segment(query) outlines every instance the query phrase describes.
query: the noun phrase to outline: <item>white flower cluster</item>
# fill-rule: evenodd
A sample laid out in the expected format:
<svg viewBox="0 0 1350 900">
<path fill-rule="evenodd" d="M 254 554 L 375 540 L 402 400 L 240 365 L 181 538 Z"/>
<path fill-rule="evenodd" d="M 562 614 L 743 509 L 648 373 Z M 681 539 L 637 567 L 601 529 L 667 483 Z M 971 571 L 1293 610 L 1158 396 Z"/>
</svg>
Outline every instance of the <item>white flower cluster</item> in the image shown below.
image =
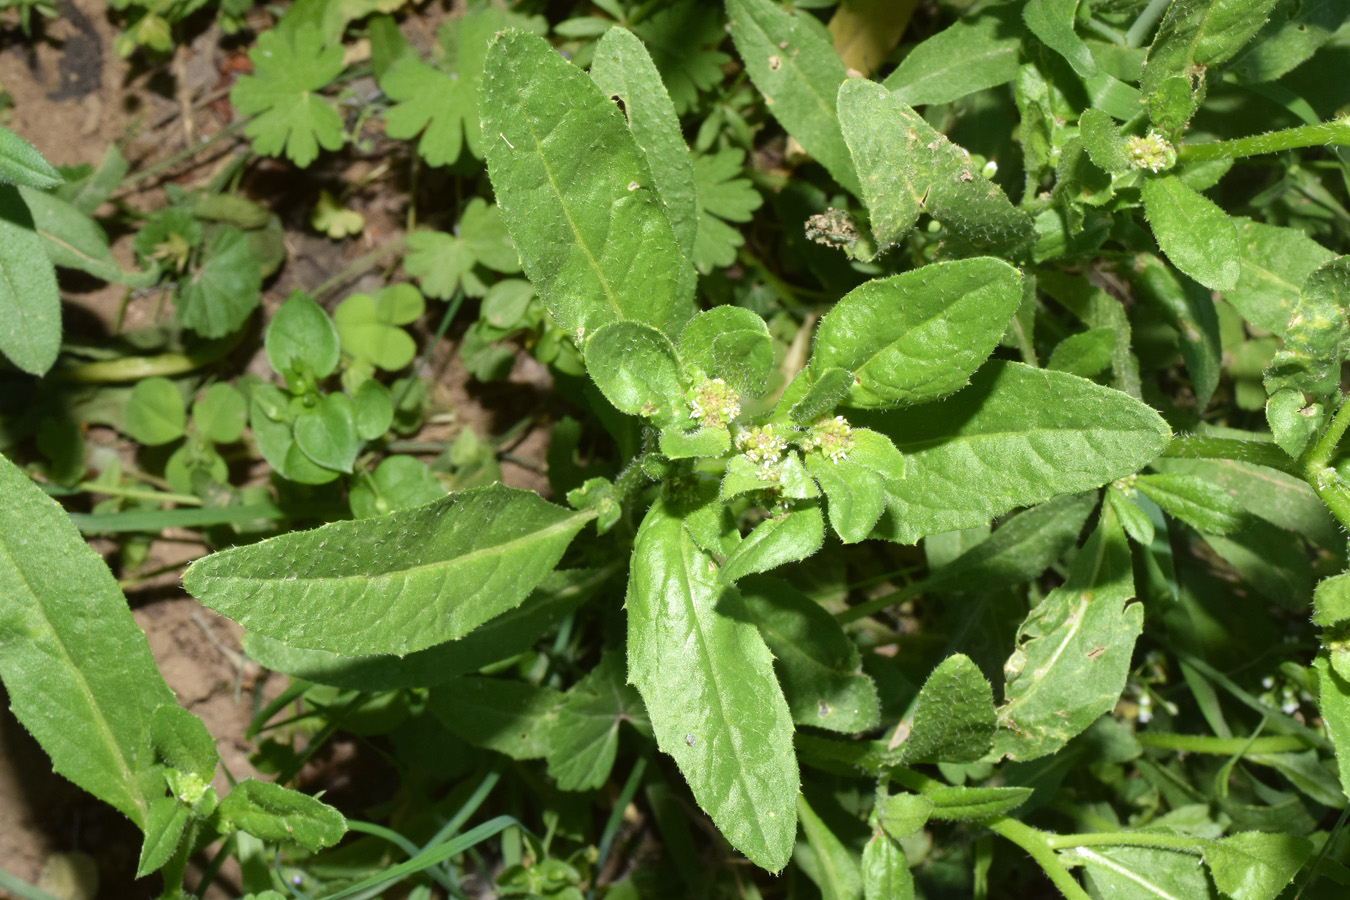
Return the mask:
<svg viewBox="0 0 1350 900">
<path fill-rule="evenodd" d="M 772 423 L 744 431 L 737 435 L 736 441 L 737 447 L 746 459 L 758 466 L 761 478 L 768 481 L 777 481 L 779 476 L 778 465 L 788 448 L 786 440 L 776 432 Z"/>
<path fill-rule="evenodd" d="M 804 450 L 817 449 L 834 463 L 846 459 L 853 443 L 852 430 L 843 416 L 836 416 L 832 418 L 823 418 L 812 426 L 803 443 Z"/>
<path fill-rule="evenodd" d="M 720 378 L 705 379 L 695 386 L 688 397 L 691 408 L 690 418 L 698 420 L 703 427 L 725 427 L 740 414 L 739 396 Z"/>
</svg>

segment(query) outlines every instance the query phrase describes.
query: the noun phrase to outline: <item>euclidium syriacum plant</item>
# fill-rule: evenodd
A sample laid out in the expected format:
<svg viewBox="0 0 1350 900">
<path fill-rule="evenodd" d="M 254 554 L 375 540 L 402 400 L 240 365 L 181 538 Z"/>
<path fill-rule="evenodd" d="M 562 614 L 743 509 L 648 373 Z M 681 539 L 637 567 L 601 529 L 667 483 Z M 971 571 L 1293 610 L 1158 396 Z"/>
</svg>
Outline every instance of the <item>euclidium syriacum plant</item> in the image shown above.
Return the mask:
<svg viewBox="0 0 1350 900">
<path fill-rule="evenodd" d="M 1300 63 L 1350 54 L 1349 12 L 1332 3 L 1225 0 L 940 4 L 930 33 L 893 54 L 914 4 L 818 3 L 639 4 L 608 0 L 560 22 L 484 5 L 446 27 L 430 63 L 410 50 L 375 59 L 387 130 L 418 166 L 487 167 L 454 231 L 409 230 L 404 282 L 348 296 L 330 312 L 299 290 L 273 312 L 261 344 L 273 374 L 210 384 L 159 371 L 130 388 L 122 430 L 143 446 L 172 446 L 163 480 L 222 545 L 183 573 L 186 592 L 245 628 L 244 650 L 321 709 L 394 709 L 392 755 L 422 739 L 465 762 L 401 844 L 399 865 L 382 858 L 321 895 L 346 898 L 415 876 L 420 890 L 465 897 L 461 875 L 486 863 L 502 896 L 1145 897 L 1335 897 L 1350 889 L 1350 844 L 1341 828 L 1350 778 L 1350 492 L 1342 367 L 1350 353 L 1349 96 L 1313 90 Z M 248 779 L 217 798 L 212 738 L 164 686 L 111 576 L 62 509 L 8 460 L 0 470 L 0 667 L 16 713 L 66 776 L 124 813 L 146 833 L 137 874 L 164 871 L 166 898 L 180 894 L 188 857 L 214 839 L 284 847 L 249 892 L 288 891 L 287 872 L 324 869 L 351 818 L 299 790 Z M 54 252 L 44 217 L 91 216 L 54 193 L 63 176 L 6 131 L 0 173 L 14 215 L 0 223 L 0 262 L 28 260 L 24 282 L 0 284 L 0 301 L 42 327 L 0 332 L 0 348 L 20 371 L 97 378 L 89 363 L 62 363 L 53 264 L 168 292 L 182 326 L 212 347 L 241 332 L 271 271 L 268 212 L 181 190 L 141 226 L 136 273 Z M 423 424 L 424 392 L 414 334 L 429 299 L 450 301 L 438 337 L 468 296 L 482 302 L 460 354 L 481 381 L 502 377 L 521 346 L 549 368 L 578 416 L 555 424 L 550 498 L 498 483 L 494 451 L 460 442 L 429 466 L 395 449 Z M 259 38 L 255 71 L 233 93 L 255 151 L 305 166 L 348 141 L 344 119 L 322 93 L 343 72 L 342 38 L 363 16 L 317 17 L 302 4 Z M 279 489 L 232 489 L 225 457 L 239 442 L 255 448 Z M 659 837 L 661 858 L 608 866 L 630 815 Z M 529 798 L 466 827 L 504 776 Z M 106 474 L 84 490 L 143 500 Z M 326 194 L 321 229 L 354 228 Z M 83 470 L 63 479 L 53 453 L 45 481 L 75 491 Z M 387 14 L 368 24 L 374 45 L 391 39 Z M 682 52 L 660 37 L 697 35 Z"/>
</svg>

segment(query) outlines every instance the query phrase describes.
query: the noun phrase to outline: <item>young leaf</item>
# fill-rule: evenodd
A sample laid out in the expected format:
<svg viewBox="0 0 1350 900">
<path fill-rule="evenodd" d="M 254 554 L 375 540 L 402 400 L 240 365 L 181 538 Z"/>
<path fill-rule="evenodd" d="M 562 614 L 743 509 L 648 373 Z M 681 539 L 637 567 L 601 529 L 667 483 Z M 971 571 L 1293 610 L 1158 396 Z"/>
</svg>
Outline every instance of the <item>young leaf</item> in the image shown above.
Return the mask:
<svg viewBox="0 0 1350 900">
<path fill-rule="evenodd" d="M 1307 277 L 1284 336 L 1284 348 L 1277 352 L 1265 371 L 1264 383 L 1273 400 L 1278 391 L 1288 390 L 1296 394 L 1301 406 L 1304 393 L 1318 401 L 1325 400 L 1339 389 L 1341 365 L 1350 353 L 1350 323 L 1347 319 L 1347 311 L 1350 307 L 1350 256 L 1341 256 L 1322 264 Z"/>
<path fill-rule="evenodd" d="M 599 88 L 541 38 L 509 31 L 496 40 L 487 54 L 482 112 L 488 165 L 502 214 L 518 248 L 526 272 L 550 312 L 566 331 L 589 333 L 612 321 L 631 320 L 652 326 L 674 338 L 691 311 L 688 295 L 680 293 L 681 269 L 691 264 L 683 258 L 643 154 L 616 107 Z"/>
<path fill-rule="evenodd" d="M 264 31 L 248 55 L 254 67 L 254 74 L 241 77 L 231 90 L 230 101 L 241 114 L 256 117 L 245 126 L 245 134 L 252 138 L 254 150 L 261 154 L 275 156 L 283 151 L 298 167 L 305 168 L 317 158 L 319 149 L 336 150 L 343 144 L 343 125 L 341 117 L 318 93 L 339 75 L 343 67 L 343 52 L 340 44 L 326 46 L 318 28 L 310 24 L 299 27 Z"/>
<path fill-rule="evenodd" d="M 219 817 L 226 825 L 267 841 L 296 845 L 314 852 L 336 844 L 347 831 L 346 820 L 337 810 L 315 798 L 270 782 L 262 782 L 249 778 L 239 782 L 219 803 Z"/>
<path fill-rule="evenodd" d="M 315 405 L 296 416 L 293 429 L 296 445 L 312 462 L 324 468 L 350 473 L 360 447 L 355 425 L 355 411 L 351 400 L 344 394 L 330 394 L 321 397 Z"/>
<path fill-rule="evenodd" d="M 735 148 L 724 148 L 713 154 L 694 156 L 692 167 L 696 191 L 698 223 L 696 239 L 692 258 L 699 272 L 707 274 L 715 268 L 729 266 L 736 260 L 736 250 L 744 244 L 744 238 L 739 230 L 730 226 L 727 222 L 743 223 L 751 221 L 754 212 L 763 204 L 763 198 L 751 181 L 742 176 L 745 152 Z"/>
<path fill-rule="evenodd" d="M 1175 176 L 1146 177 L 1141 189 L 1146 217 L 1162 250 L 1178 269 L 1212 290 L 1226 291 L 1236 287 L 1240 272 L 1238 244 L 1236 230 L 1227 215 L 1211 201 L 1187 186 Z"/>
<path fill-rule="evenodd" d="M 21 370 L 36 375 L 46 374 L 56 360 L 61 342 L 61 313 L 60 298 L 54 271 L 36 231 L 32 217 L 17 188 L 10 185 L 0 185 L 0 330 L 0 352 Z"/>
<path fill-rule="evenodd" d="M 593 670 L 567 692 L 549 735 L 548 770 L 562 791 L 590 790 L 602 787 L 608 778 L 617 753 L 619 725 L 626 720 L 645 731 L 650 729 L 641 700 L 636 691 L 626 683 L 622 654 L 609 652 Z"/>
<path fill-rule="evenodd" d="M 830 524 L 847 544 L 867 539 L 886 507 L 885 484 L 905 478 L 905 459 L 886 436 L 868 429 L 853 428 L 850 435 L 850 445 L 844 455 L 833 458 L 821 453 L 808 453 L 805 458 L 806 470 L 814 477 L 827 497 Z"/>
<path fill-rule="evenodd" d="M 940 762 L 956 763 L 977 761 L 987 753 L 996 728 L 992 689 L 977 665 L 964 655 L 955 653 L 938 665 L 928 677 L 918 695 L 913 718 L 899 747 L 905 763 Z"/>
<path fill-rule="evenodd" d="M 1224 490 L 1200 478 L 1177 475 L 1152 474 L 1139 476 L 1134 482 L 1135 487 L 1165 511 L 1205 534 L 1224 535 L 1237 530 L 1245 523 L 1246 510 Z"/>
<path fill-rule="evenodd" d="M 166 704 L 155 709 L 151 719 L 151 740 L 156 753 L 172 769 L 197 776 L 201 781 L 209 783 L 220 760 L 215 741 L 200 718 L 176 704 Z"/>
<path fill-rule="evenodd" d="M 599 329 L 586 344 L 585 358 L 588 372 L 599 391 L 620 411 L 649 418 L 659 425 L 667 426 L 685 423 L 689 417 L 688 405 L 684 398 L 685 385 L 674 346 L 659 330 L 633 322 L 614 322 Z"/>
<path fill-rule="evenodd" d="M 847 402 L 854 407 L 885 409 L 934 399 L 959 390 L 998 344 L 1022 298 L 1021 273 L 1003 261 L 988 257 L 934 264 L 889 278 L 869 281 L 842 298 L 820 324 L 811 361 L 814 372 L 836 367 L 852 372 L 855 380 Z"/>
<path fill-rule="evenodd" d="M 183 435 L 186 423 L 186 410 L 182 395 L 171 380 L 157 376 L 140 380 L 132 390 L 128 400 L 126 414 L 126 433 L 139 442 L 151 446 L 165 444 Z"/>
<path fill-rule="evenodd" d="M 859 672 L 861 661 L 857 648 L 835 619 L 816 602 L 778 579 L 757 575 L 739 583 L 746 608 L 771 651 L 794 722 L 852 735 L 876 726 L 880 720 L 876 687 L 868 676 Z"/>
<path fill-rule="evenodd" d="M 719 583 L 730 584 L 748 575 L 769 571 L 782 565 L 808 558 L 821 548 L 824 536 L 824 518 L 819 506 L 812 504 L 798 507 L 763 521 L 754 528 L 727 558 L 718 573 Z"/>
<path fill-rule="evenodd" d="M 191 815 L 190 809 L 173 797 L 160 797 L 152 802 L 144 829 L 144 837 L 136 873 L 138 879 L 154 872 L 164 866 L 178 849 Z"/>
<path fill-rule="evenodd" d="M 645 154 L 655 187 L 670 221 L 680 250 L 687 259 L 693 260 L 698 221 L 693 169 L 674 106 L 648 51 L 633 33 L 623 28 L 610 28 L 596 45 L 590 76 L 606 95 L 620 100 L 634 137 Z"/>
<path fill-rule="evenodd" d="M 1031 798 L 1034 789 L 1026 787 L 975 787 L 953 786 L 927 791 L 922 796 L 934 805 L 929 817 L 947 821 L 977 821 L 1007 814 Z"/>
<path fill-rule="evenodd" d="M 1279 0 L 1178 0 L 1170 4 L 1150 46 L 1139 86 L 1146 96 L 1156 91 L 1164 79 L 1177 75 L 1189 78 L 1231 58 L 1265 25 L 1269 12 Z"/>
<path fill-rule="evenodd" d="M 316 378 L 326 377 L 336 369 L 340 359 L 340 341 L 336 329 L 326 313 L 312 298 L 300 291 L 294 291 L 277 311 L 267 329 L 264 342 L 269 364 L 292 385 L 296 377 L 305 372 Z"/>
<path fill-rule="evenodd" d="M 156 708 L 176 701 L 160 676 L 147 643 L 109 569 L 78 533 L 66 513 L 8 459 L 0 458 L 0 538 L 0 672 L 14 715 L 50 756 L 54 770 L 123 813 L 140 827 L 146 827 L 152 802 L 164 795 L 164 783 L 150 743 L 150 717 Z"/>
<path fill-rule="evenodd" d="M 680 336 L 678 343 L 680 359 L 688 372 L 710 378 L 720 377 L 739 393 L 757 396 L 765 390 L 773 365 L 773 345 L 767 325 L 761 316 L 742 307 L 721 306 L 700 312 L 687 323 Z"/>
<path fill-rule="evenodd" d="M 864 900 L 914 900 L 914 885 L 904 850 L 885 833 L 875 833 L 864 848 L 862 858 L 862 875 Z"/>
<path fill-rule="evenodd" d="M 241 438 L 247 419 L 247 408 L 245 399 L 238 389 L 227 383 L 218 382 L 208 387 L 201 397 L 194 402 L 192 409 L 192 420 L 195 428 L 210 441 L 217 443 L 233 443 Z"/>
<path fill-rule="evenodd" d="M 883 416 L 861 418 L 878 430 L 889 434 L 906 458 L 906 478 L 886 481 L 887 513 L 882 517 L 875 535 L 906 544 L 926 535 L 982 525 L 1013 508 L 1039 503 L 1058 495 L 1092 489 L 1137 470 L 1157 456 L 1170 440 L 1170 429 L 1155 411 L 1122 393 L 1067 374 L 1034 369 L 1015 363 L 992 361 L 973 377 L 971 386 L 946 400 Z"/>
<path fill-rule="evenodd" d="M 629 619 L 629 676 L 646 703 L 660 749 L 674 757 L 698 801 L 729 841 L 758 865 L 778 872 L 788 863 L 796 831 L 795 803 L 799 781 L 792 745 L 792 718 L 773 671 L 771 655 L 756 629 L 746 619 L 736 588 L 718 586 L 712 559 L 699 549 L 679 518 L 659 499 L 646 515 L 636 539 L 626 605 Z"/>
<path fill-rule="evenodd" d="M 554 566 L 573 537 L 595 512 L 569 512 L 544 501 L 534 494 L 497 485 L 453 493 L 432 505 L 360 521 L 336 522 L 308 532 L 290 533 L 261 544 L 233 548 L 196 561 L 184 575 L 184 586 L 205 605 L 239 621 L 244 626 L 295 647 L 323 649 L 348 655 L 405 654 L 463 636 L 475 627 L 518 604 Z"/>
<path fill-rule="evenodd" d="M 0 183 L 11 185 L 22 185 L 41 190 L 52 188 L 63 183 L 62 177 L 32 145 L 7 128 L 0 127 Z"/>
<path fill-rule="evenodd" d="M 885 88 L 895 93 L 897 99 L 910 106 L 947 103 L 979 90 L 1004 84 L 1016 78 L 1019 62 L 1022 32 L 1015 5 L 1006 4 L 984 8 L 979 14 L 962 19 L 919 44 L 883 82 Z"/>
<path fill-rule="evenodd" d="M 183 326 L 206 338 L 218 338 L 232 333 L 242 326 L 259 303 L 264 274 L 248 235 L 239 228 L 225 226 L 216 233 L 207 246 L 203 262 L 182 285 L 175 298 L 179 319 Z"/>
<path fill-rule="evenodd" d="M 804 796 L 797 796 L 797 811 L 810 852 L 810 863 L 799 853 L 798 862 L 816 884 L 825 900 L 862 900 L 863 890 L 861 872 L 856 858 L 811 807 Z"/>
<path fill-rule="evenodd" d="M 401 369 L 411 363 L 416 353 L 416 345 L 410 335 L 401 327 L 419 319 L 425 310 L 425 303 L 421 293 L 412 284 L 392 284 L 372 294 L 355 294 L 344 299 L 334 311 L 333 320 L 344 350 L 356 360 L 368 362 L 378 368 L 390 371 Z"/>
<path fill-rule="evenodd" d="M 431 711 L 447 729 L 474 746 L 486 748 L 518 760 L 543 758 L 549 753 L 550 737 L 557 725 L 559 711 L 564 701 L 563 695 L 554 688 L 517 681 L 477 676 L 465 676 L 441 683 L 431 691 L 428 704 Z"/>
<path fill-rule="evenodd" d="M 1035 232 L 1029 215 L 1011 205 L 1003 190 L 973 170 L 968 155 L 882 86 L 865 79 L 849 79 L 838 89 L 839 119 L 859 177 L 877 245 L 883 249 L 898 242 L 913 227 L 921 211 L 940 221 L 971 256 L 986 252 L 1012 253 L 1032 240 Z"/>
<path fill-rule="evenodd" d="M 857 196 L 859 192 L 858 178 L 842 136 L 836 109 L 836 94 L 846 78 L 846 68 L 834 50 L 828 31 L 807 12 L 789 12 L 770 0 L 726 0 L 731 36 L 754 84 L 764 94 L 769 110 L 813 158 L 820 162 L 838 183 Z"/>
<path fill-rule="evenodd" d="M 1143 605 L 1127 603 L 1135 595 L 1129 546 L 1118 522 L 1108 510 L 1098 528 L 1076 558 L 1064 585 L 1054 590 L 1034 608 L 1018 630 L 1016 648 L 1005 664 L 1005 702 L 998 712 L 1001 729 L 995 745 L 1000 752 L 1016 760 L 1031 760 L 1053 753 L 1111 709 L 1123 690 L 1134 646 L 1143 626 Z"/>
<path fill-rule="evenodd" d="M 1126 142 L 1118 127 L 1109 114 L 1094 108 L 1089 108 L 1082 113 L 1079 120 L 1080 135 L 1084 148 L 1094 164 L 1109 173 L 1117 175 L 1129 173 L 1136 168 L 1130 160 L 1126 148 Z"/>
</svg>

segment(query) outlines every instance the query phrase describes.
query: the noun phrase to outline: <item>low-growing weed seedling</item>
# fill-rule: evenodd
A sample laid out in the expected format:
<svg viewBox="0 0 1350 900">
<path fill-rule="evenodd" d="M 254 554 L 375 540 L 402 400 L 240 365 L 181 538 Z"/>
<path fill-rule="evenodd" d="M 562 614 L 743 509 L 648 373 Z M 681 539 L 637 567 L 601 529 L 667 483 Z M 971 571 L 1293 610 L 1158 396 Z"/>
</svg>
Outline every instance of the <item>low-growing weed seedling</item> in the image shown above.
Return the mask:
<svg viewBox="0 0 1350 900">
<path fill-rule="evenodd" d="M 894 54 L 914 5 L 823 1 L 604 1 L 567 10 L 561 22 L 480 3 L 442 27 L 426 60 L 400 36 L 395 5 L 299 1 L 258 42 L 232 96 L 255 152 L 322 168 L 321 151 L 393 152 L 410 175 L 406 283 L 377 286 L 321 306 L 327 289 L 293 293 L 268 321 L 262 344 L 277 383 L 250 374 L 228 384 L 190 361 L 119 388 L 116 429 L 163 454 L 163 491 L 125 483 L 116 465 L 88 481 L 77 401 L 62 393 L 14 431 L 48 457 L 48 492 L 103 491 L 114 498 L 73 520 L 90 530 L 190 512 L 216 543 L 246 542 L 306 501 L 353 518 L 204 556 L 183 577 L 189 593 L 245 626 L 248 655 L 299 680 L 256 725 L 298 700 L 258 753 L 286 778 L 340 727 L 373 739 L 403 780 L 397 833 L 278 786 L 244 781 L 218 800 L 210 738 L 165 690 L 105 568 L 52 503 L 10 463 L 0 463 L 0 548 L 0 676 L 57 769 L 127 814 L 146 834 L 140 873 L 161 869 L 174 896 L 191 852 L 220 835 L 248 865 L 248 888 L 350 898 L 420 872 L 417 890 L 458 895 L 466 850 L 492 837 L 488 876 L 502 895 L 899 897 L 1040 895 L 1046 877 L 1064 897 L 1336 897 L 1350 879 L 1344 833 L 1350 717 L 1346 404 L 1340 378 L 1350 341 L 1350 236 L 1344 95 L 1299 75 L 1300 62 L 1345 53 L 1348 9 L 1262 0 L 937 5 L 930 35 Z M 135 273 L 119 269 L 92 214 L 126 175 L 119 153 L 59 184 L 13 141 L 0 147 L 0 172 L 34 220 L 7 226 L 56 265 L 173 296 L 176 328 L 220 344 L 242 339 L 262 280 L 279 261 L 279 218 L 224 189 L 245 162 L 140 222 Z M 407 454 L 428 390 L 413 364 L 426 298 L 479 307 L 457 351 L 479 381 L 506 378 L 524 350 L 548 367 L 573 416 L 557 420 L 546 468 L 554 500 L 500 485 L 494 444 L 466 428 L 432 466 Z M 0 343 L 18 367 L 39 372 L 56 360 L 60 329 L 40 341 Z M 230 489 L 226 459 L 252 458 L 277 488 Z M 373 97 L 323 93 L 368 73 L 346 35 L 369 38 Z M 419 177 L 449 200 L 418 224 Z M 715 862 L 734 851 L 782 879 Z M 314 860 L 349 827 L 367 836 Z M 625 841 L 659 837 L 655 864 Z M 270 860 L 255 838 L 302 848 Z M 412 858 L 391 867 L 382 840 Z M 690 835 L 696 805 L 713 825 Z M 361 131 L 382 117 L 387 143 Z M 315 737 L 296 751 L 283 729 Z"/>
</svg>

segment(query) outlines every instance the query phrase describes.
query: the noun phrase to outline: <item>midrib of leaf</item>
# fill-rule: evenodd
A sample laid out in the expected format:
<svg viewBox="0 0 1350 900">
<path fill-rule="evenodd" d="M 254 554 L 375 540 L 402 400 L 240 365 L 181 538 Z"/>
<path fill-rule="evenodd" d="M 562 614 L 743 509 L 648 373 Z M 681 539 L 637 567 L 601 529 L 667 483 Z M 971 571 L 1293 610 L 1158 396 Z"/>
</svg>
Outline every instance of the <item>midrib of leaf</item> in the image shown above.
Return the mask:
<svg viewBox="0 0 1350 900">
<path fill-rule="evenodd" d="M 1164 900 L 1185 900 L 1165 891 L 1152 882 L 1148 881 L 1133 871 L 1085 847 L 1077 847 L 1074 852 L 1078 855 L 1135 883 L 1151 893 Z"/>
<path fill-rule="evenodd" d="M 0 553 L 3 553 L 11 568 L 18 576 L 26 589 L 33 608 L 45 626 L 50 638 L 59 649 L 69 671 L 73 673 L 93 715 L 98 737 L 113 751 L 114 758 L 120 763 L 123 785 L 126 794 L 141 814 L 141 823 L 148 819 L 148 808 L 139 792 L 129 787 L 135 783 L 133 771 L 88 683 L 84 671 L 74 660 L 49 617 L 32 584 L 13 556 L 7 542 L 0 540 Z"/>
<path fill-rule="evenodd" d="M 1070 614 L 1075 616 L 1072 626 L 1048 661 L 1030 673 L 1034 679 L 1028 686 L 1028 690 L 1017 697 L 1010 705 L 1023 704 L 1038 691 L 1044 683 L 1044 675 L 1051 671 L 1082 625 L 1088 604 L 1094 599 L 1094 591 L 1090 588 L 1079 592 L 1079 597 L 1074 612 Z M 1109 535 L 1102 534 L 1097 548 L 1089 580 L 1089 585 L 1096 585 L 1108 548 Z"/>
<path fill-rule="evenodd" d="M 566 531 L 570 525 L 580 519 L 580 527 L 597 515 L 595 509 L 573 512 L 569 517 L 547 527 L 508 541 L 464 553 L 454 557 L 363 576 L 341 575 L 322 575 L 291 578 L 292 572 L 282 576 L 245 577 L 241 576 L 207 576 L 228 580 L 245 580 L 261 584 L 276 583 L 296 584 L 305 582 L 316 583 L 343 581 L 357 576 L 368 582 L 391 577 L 447 567 L 483 556 L 495 555 L 514 549 L 518 545 Z M 447 572 L 442 575 L 443 579 L 449 576 Z"/>
<path fill-rule="evenodd" d="M 539 159 L 574 237 L 574 244 L 582 250 L 586 259 L 602 286 L 605 298 L 621 321 L 628 318 L 619 304 L 615 292 L 591 247 L 584 241 L 560 188 L 547 156 L 543 151 L 542 144 L 529 115 L 522 115 L 522 119 L 535 145 L 537 155 Z M 606 234 L 613 225 L 613 216 L 610 215 Z"/>
<path fill-rule="evenodd" d="M 858 375 L 875 362 L 888 350 L 894 347 L 920 329 L 943 317 L 944 314 L 950 315 L 955 307 L 959 306 L 971 294 L 967 293 L 961 300 L 934 314 L 920 320 L 894 340 L 889 342 L 870 356 L 853 371 Z M 915 383 L 920 386 L 936 380 L 936 375 Z M 905 354 L 911 359 L 918 358 Z"/>
<path fill-rule="evenodd" d="M 723 687 L 709 649 L 707 636 L 704 632 L 702 621 L 693 608 L 694 590 L 687 573 L 696 570 L 692 567 L 703 562 L 701 558 L 692 559 L 689 554 L 694 542 L 684 533 L 684 526 L 681 522 L 679 537 L 681 560 L 679 575 L 685 595 L 692 602 L 689 614 L 693 623 L 705 669 L 715 688 L 716 710 L 723 727 L 730 737 L 736 764 L 736 779 L 740 784 L 744 796 L 752 801 L 752 806 L 757 807 L 758 790 L 745 776 L 747 769 L 744 749 L 741 745 L 739 732 L 729 726 L 729 717 L 725 702 Z M 757 832 L 762 845 L 769 846 L 768 834 L 760 827 L 760 819 L 756 808 L 756 815 L 750 816 L 752 828 Z M 710 609 L 709 614 L 717 615 L 716 610 Z"/>
</svg>

